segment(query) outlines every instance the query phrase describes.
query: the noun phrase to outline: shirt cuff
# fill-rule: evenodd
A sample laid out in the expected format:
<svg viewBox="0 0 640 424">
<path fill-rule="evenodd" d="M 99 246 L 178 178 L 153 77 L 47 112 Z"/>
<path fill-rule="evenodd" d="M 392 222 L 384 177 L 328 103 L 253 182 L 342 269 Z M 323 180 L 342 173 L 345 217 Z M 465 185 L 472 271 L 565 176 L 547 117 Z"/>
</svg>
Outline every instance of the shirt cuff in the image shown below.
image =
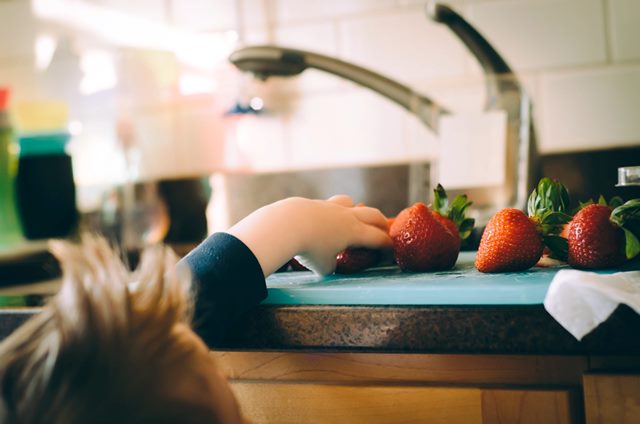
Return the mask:
<svg viewBox="0 0 640 424">
<path fill-rule="evenodd" d="M 180 261 L 179 267 L 186 263 L 190 269 L 192 277 L 192 287 L 195 305 L 193 326 L 194 330 L 205 342 L 208 346 L 213 347 L 224 339 L 225 334 L 238 318 L 257 305 L 267 296 L 266 282 L 260 264 L 251 250 L 237 238 L 227 233 L 215 233 L 209 237 Z"/>
</svg>

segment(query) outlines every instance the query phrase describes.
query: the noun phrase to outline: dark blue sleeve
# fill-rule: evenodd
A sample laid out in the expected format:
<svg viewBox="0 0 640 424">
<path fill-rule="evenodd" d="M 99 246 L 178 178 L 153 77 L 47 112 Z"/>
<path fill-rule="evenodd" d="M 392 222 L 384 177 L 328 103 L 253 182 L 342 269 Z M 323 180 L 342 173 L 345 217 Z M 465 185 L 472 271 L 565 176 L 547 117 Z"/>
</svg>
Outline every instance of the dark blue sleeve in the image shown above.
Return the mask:
<svg viewBox="0 0 640 424">
<path fill-rule="evenodd" d="M 215 233 L 209 237 L 180 261 L 179 266 L 188 265 L 192 275 L 195 304 L 193 327 L 195 332 L 211 347 L 220 342 L 231 325 L 242 315 L 260 303 L 267 295 L 266 283 L 261 266 L 251 250 L 238 239 L 228 233 Z"/>
</svg>

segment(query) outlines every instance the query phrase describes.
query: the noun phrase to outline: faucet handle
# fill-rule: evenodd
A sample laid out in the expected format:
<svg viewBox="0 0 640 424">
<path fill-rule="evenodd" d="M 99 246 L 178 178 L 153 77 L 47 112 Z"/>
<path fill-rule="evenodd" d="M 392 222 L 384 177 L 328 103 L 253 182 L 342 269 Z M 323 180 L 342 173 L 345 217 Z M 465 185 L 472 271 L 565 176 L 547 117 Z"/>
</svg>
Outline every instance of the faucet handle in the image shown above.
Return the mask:
<svg viewBox="0 0 640 424">
<path fill-rule="evenodd" d="M 500 55 L 484 37 L 467 21 L 459 14 L 450 7 L 437 1 L 429 1 L 426 5 L 426 13 L 433 21 L 445 24 L 454 32 L 476 58 L 484 70 L 486 74 L 511 74 L 512 70 Z"/>
<path fill-rule="evenodd" d="M 502 108 L 508 102 L 518 103 L 523 95 L 522 86 L 509 65 L 487 40 L 484 36 L 479 33 L 474 27 L 459 14 L 450 7 L 437 1 L 429 1 L 426 6 L 427 15 L 434 21 L 445 24 L 463 43 L 480 64 L 484 71 L 487 91 L 486 109 Z M 517 98 L 512 99 L 515 93 Z"/>
</svg>

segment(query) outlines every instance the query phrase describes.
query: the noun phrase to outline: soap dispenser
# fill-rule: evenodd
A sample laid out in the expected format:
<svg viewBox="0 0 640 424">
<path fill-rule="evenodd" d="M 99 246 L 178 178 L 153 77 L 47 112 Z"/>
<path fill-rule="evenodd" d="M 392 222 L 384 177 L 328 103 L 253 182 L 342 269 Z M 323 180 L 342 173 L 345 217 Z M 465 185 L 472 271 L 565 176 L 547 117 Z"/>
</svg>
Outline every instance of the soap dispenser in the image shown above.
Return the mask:
<svg viewBox="0 0 640 424">
<path fill-rule="evenodd" d="M 16 130 L 20 147 L 18 174 L 16 178 L 17 207 L 22 224 L 24 236 L 30 240 L 68 237 L 76 231 L 79 218 L 76 203 L 76 193 L 73 174 L 72 159 L 65 149 L 71 135 L 66 130 L 67 108 L 63 103 L 43 101 L 16 105 L 15 112 Z"/>
</svg>

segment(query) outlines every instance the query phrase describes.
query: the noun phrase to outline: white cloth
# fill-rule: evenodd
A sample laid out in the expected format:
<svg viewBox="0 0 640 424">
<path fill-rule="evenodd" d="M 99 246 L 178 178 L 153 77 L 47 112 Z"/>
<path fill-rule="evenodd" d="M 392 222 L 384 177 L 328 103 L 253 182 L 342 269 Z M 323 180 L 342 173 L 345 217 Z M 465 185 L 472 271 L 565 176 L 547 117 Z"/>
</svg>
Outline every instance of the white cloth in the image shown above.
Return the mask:
<svg viewBox="0 0 640 424">
<path fill-rule="evenodd" d="M 622 272 L 611 274 L 601 274 L 576 270 L 560 270 L 554 277 L 547 292 L 544 302 L 544 306 L 551 316 L 555 319 L 578 340 L 582 338 L 610 316 L 619 304 L 626 304 L 640 314 L 640 271 Z"/>
</svg>

